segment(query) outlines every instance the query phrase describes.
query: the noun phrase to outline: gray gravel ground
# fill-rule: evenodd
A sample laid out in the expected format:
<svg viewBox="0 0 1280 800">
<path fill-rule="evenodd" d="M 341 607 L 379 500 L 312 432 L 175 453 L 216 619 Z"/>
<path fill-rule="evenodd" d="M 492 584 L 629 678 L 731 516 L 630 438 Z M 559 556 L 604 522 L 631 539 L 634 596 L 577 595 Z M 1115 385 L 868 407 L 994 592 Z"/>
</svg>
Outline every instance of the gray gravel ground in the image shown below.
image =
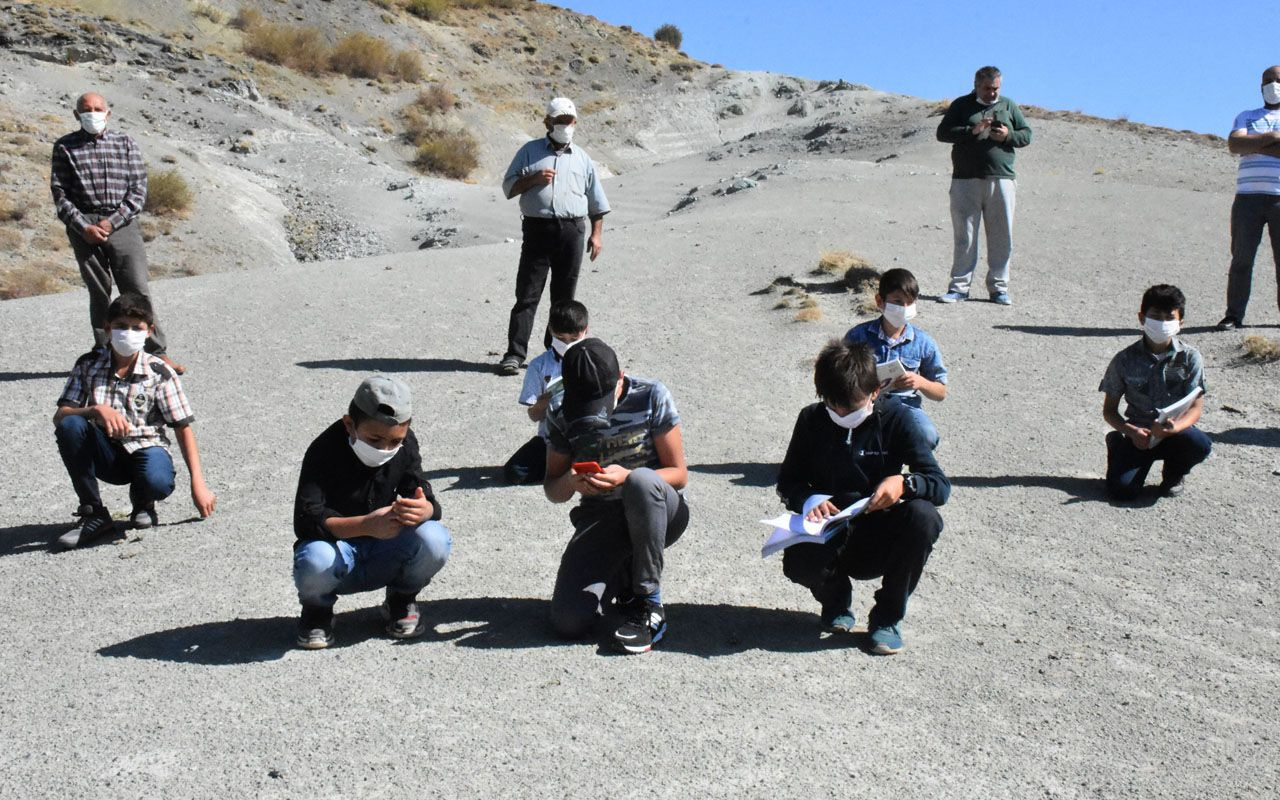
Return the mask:
<svg viewBox="0 0 1280 800">
<path fill-rule="evenodd" d="M 1221 313 L 1232 161 L 1214 150 L 1044 121 L 1022 157 L 1012 309 L 978 301 L 946 308 L 922 299 L 919 323 L 937 338 L 951 370 L 951 398 L 930 408 L 944 437 L 938 456 L 955 483 L 944 532 L 906 619 L 907 652 L 892 659 L 866 656 L 851 637 L 820 637 L 814 602 L 757 553 L 766 530 L 755 521 L 778 510 L 771 483 L 797 411 L 812 395 L 807 359 L 856 320 L 848 297 L 820 294 L 824 320 L 802 325 L 753 292 L 783 273 L 802 277 L 823 249 L 854 249 L 879 265 L 913 268 L 928 295 L 943 290 L 950 253 L 945 147 L 921 139 L 882 164 L 766 151 L 709 162 L 701 155 L 609 181 L 615 207 L 602 260 L 584 272 L 579 294 L 629 372 L 666 381 L 682 414 L 691 469 L 692 526 L 669 555 L 665 589 L 672 632 L 652 655 L 617 658 L 595 642 L 564 644 L 549 637 L 545 606 L 568 528 L 567 507 L 548 504 L 538 488 L 499 486 L 495 469 L 532 431 L 515 401 L 518 382 L 489 371 L 502 345 L 519 244 L 511 243 L 163 281 L 154 287 L 176 357 L 186 362 L 208 477 L 221 499 L 215 517 L 195 523 L 184 489 L 160 507 L 163 526 L 139 540 L 58 555 L 47 550 L 74 506 L 48 424 L 64 373 L 84 345 L 84 292 L 0 304 L 4 443 L 0 466 L 0 797 L 766 796 L 1149 798 L 1272 797 L 1278 792 L 1276 698 L 1280 684 L 1275 491 L 1280 422 L 1272 368 L 1239 363 L 1239 333 L 1204 332 Z M 454 558 L 424 595 L 432 631 L 420 641 L 396 644 L 377 636 L 374 594 L 341 600 L 337 647 L 318 653 L 291 649 L 296 602 L 289 576 L 291 501 L 304 446 L 343 410 L 359 378 L 378 369 L 401 375 L 418 393 L 417 431 L 455 540 Z M 1109 357 L 1136 336 L 1139 293 L 1161 279 L 1179 283 L 1189 295 L 1188 337 L 1207 357 L 1214 456 L 1193 474 L 1183 497 L 1117 508 L 1104 500 L 1100 377 Z M 777 163 L 782 169 L 755 188 L 652 221 L 689 189 Z M 1276 335 L 1270 269 L 1260 268 L 1251 320 Z M 126 511 L 123 489 L 106 490 L 116 511 Z M 856 610 L 865 615 L 871 586 L 860 586 Z"/>
</svg>

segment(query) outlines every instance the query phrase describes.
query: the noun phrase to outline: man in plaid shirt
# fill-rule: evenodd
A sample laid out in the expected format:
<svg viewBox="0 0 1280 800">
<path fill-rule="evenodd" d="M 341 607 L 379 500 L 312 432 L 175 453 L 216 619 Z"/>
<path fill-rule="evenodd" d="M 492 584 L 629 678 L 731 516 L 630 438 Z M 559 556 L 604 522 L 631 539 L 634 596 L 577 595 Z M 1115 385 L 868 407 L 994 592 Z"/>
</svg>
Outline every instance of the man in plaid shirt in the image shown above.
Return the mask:
<svg viewBox="0 0 1280 800">
<path fill-rule="evenodd" d="M 164 426 L 173 427 L 190 475 L 192 499 L 202 518 L 211 515 L 217 500 L 204 481 L 195 435 L 190 425 L 194 417 L 178 376 L 159 357 L 142 351 L 152 329 L 151 303 L 142 295 L 123 293 L 109 306 L 105 315 L 109 329 L 109 346 L 91 351 L 78 359 L 57 402 L 59 408 L 53 418 L 58 448 L 80 502 L 81 526 L 58 538 L 58 545 L 69 550 L 115 532 L 115 525 L 99 494 L 98 478 L 117 485 L 128 485 L 133 508 L 130 518 L 134 527 L 151 527 L 157 523 L 155 503 L 174 491 L 174 469 Z"/>
<path fill-rule="evenodd" d="M 147 174 L 138 145 L 130 136 L 105 128 L 111 113 L 103 96 L 88 92 L 77 99 L 75 114 L 82 128 L 59 139 L 52 149 L 51 190 L 59 219 L 65 224 L 80 270 L 90 294 L 90 316 L 96 345 L 103 346 L 107 341 L 106 313 L 114 280 L 122 293 L 135 293 L 149 298 L 147 261 L 142 238 L 137 226 L 131 224 L 144 207 L 147 190 Z M 179 373 L 185 371 L 165 356 L 165 337 L 158 327 L 152 327 L 147 349 Z"/>
</svg>

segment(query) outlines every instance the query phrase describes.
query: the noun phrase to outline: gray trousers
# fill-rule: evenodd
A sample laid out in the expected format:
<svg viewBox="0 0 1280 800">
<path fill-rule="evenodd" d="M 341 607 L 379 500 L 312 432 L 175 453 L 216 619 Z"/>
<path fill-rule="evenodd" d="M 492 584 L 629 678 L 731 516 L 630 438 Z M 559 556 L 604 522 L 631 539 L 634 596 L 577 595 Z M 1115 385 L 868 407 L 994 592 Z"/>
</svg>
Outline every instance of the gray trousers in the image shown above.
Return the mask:
<svg viewBox="0 0 1280 800">
<path fill-rule="evenodd" d="M 139 227 L 135 222 L 114 230 L 105 243 L 95 245 L 86 241 L 75 231 L 68 229 L 67 234 L 77 260 L 81 274 L 90 295 L 90 320 L 96 345 L 106 344 L 109 339 L 106 316 L 111 300 L 113 282 L 117 284 L 121 293 L 134 292 L 150 299 L 148 281 L 148 267 L 144 245 Z M 164 353 L 166 349 L 165 338 L 157 320 L 146 346 L 147 352 Z M 85 214 L 91 224 L 103 219 L 106 215 Z"/>
<path fill-rule="evenodd" d="M 631 472 L 622 487 L 622 500 L 584 502 L 570 512 L 575 531 L 561 559 L 551 602 L 552 624 L 559 635 L 577 638 L 589 633 L 608 598 L 628 590 L 636 596 L 646 596 L 658 591 L 664 562 L 663 550 L 678 540 L 688 524 L 688 507 L 682 496 L 651 469 L 641 468 Z"/>
<path fill-rule="evenodd" d="M 953 179 L 950 188 L 950 207 L 953 225 L 954 249 L 949 291 L 968 295 L 978 260 L 978 240 L 981 224 L 986 224 L 988 271 L 986 281 L 989 293 L 1006 292 L 1012 252 L 1012 235 L 1016 190 L 1016 180 L 1003 178 L 982 178 L 978 179 Z"/>
<path fill-rule="evenodd" d="M 1264 226 L 1268 228 L 1278 282 L 1280 282 L 1280 196 L 1261 194 L 1237 194 L 1232 205 L 1231 216 L 1231 259 L 1227 285 L 1227 306 L 1226 315 L 1243 323 L 1250 294 L 1253 268 L 1256 254 L 1260 244 Z M 1278 292 L 1278 305 L 1280 305 L 1280 292 Z"/>
</svg>

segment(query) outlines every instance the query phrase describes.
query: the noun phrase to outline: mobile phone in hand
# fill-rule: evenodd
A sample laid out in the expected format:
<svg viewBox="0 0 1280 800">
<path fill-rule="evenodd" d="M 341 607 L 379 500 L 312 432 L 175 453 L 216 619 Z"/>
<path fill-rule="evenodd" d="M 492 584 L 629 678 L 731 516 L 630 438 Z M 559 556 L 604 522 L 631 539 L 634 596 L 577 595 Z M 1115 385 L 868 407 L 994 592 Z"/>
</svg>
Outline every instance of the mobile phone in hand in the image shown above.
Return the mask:
<svg viewBox="0 0 1280 800">
<path fill-rule="evenodd" d="M 572 468 L 573 472 L 579 474 L 596 474 L 604 472 L 597 462 L 592 461 L 573 463 Z"/>
</svg>

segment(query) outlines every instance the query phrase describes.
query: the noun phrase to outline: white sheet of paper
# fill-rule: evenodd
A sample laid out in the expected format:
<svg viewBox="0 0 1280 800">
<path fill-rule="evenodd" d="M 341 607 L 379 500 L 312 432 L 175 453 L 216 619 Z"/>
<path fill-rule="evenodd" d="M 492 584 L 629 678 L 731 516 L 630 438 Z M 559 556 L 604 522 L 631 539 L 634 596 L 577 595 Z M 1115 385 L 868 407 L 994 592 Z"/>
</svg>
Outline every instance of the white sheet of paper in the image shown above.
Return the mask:
<svg viewBox="0 0 1280 800">
<path fill-rule="evenodd" d="M 1157 419 L 1157 423 L 1162 423 L 1171 419 L 1175 419 L 1186 413 L 1203 390 L 1197 387 L 1185 397 L 1175 403 L 1158 410 Z"/>
<path fill-rule="evenodd" d="M 870 498 L 863 498 L 824 521 L 818 522 L 807 522 L 801 514 L 783 514 L 771 519 L 761 520 L 761 523 L 771 526 L 773 530 L 762 547 L 762 557 L 766 557 L 792 544 L 810 540 L 816 543 L 825 542 L 824 529 L 841 520 L 853 517 L 862 512 Z"/>
</svg>

